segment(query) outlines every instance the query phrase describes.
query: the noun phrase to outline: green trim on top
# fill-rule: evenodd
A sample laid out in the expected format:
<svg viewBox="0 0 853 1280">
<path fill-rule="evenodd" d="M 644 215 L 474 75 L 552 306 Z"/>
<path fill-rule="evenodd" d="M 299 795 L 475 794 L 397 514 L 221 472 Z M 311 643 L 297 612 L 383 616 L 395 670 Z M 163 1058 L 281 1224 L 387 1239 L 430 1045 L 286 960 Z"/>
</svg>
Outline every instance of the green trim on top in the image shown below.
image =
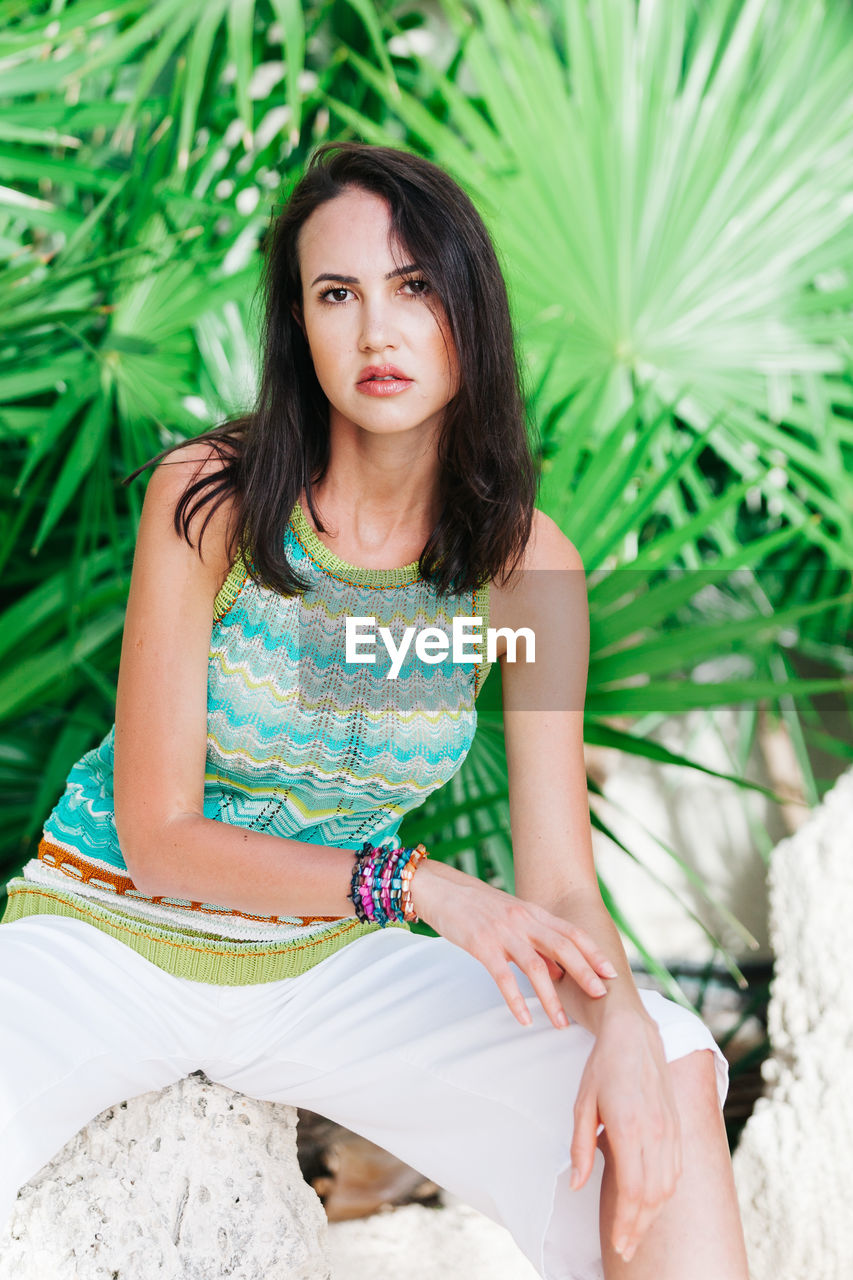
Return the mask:
<svg viewBox="0 0 853 1280">
<path fill-rule="evenodd" d="M 280 942 L 250 942 L 220 938 L 180 927 L 163 927 L 61 890 L 35 884 L 18 876 L 7 883 L 8 900 L 0 926 L 34 915 L 50 915 L 79 919 L 123 943 L 160 968 L 176 976 L 217 985 L 252 985 L 300 975 L 350 942 L 381 927 L 373 923 L 361 923 L 354 917 L 330 922 L 314 937 Z M 385 927 L 411 930 L 408 923 L 392 921 Z"/>
<path fill-rule="evenodd" d="M 214 625 L 220 621 L 235 603 L 248 578 L 248 569 L 241 555 L 239 553 L 216 596 L 213 603 L 213 619 Z"/>
<path fill-rule="evenodd" d="M 323 543 L 306 519 L 301 503 L 297 500 L 290 517 L 290 526 L 307 555 L 321 567 L 340 579 L 354 585 L 378 588 L 386 588 L 404 585 L 418 581 L 420 576 L 417 561 L 399 568 L 385 569 L 373 569 L 350 564 L 339 557 Z"/>
</svg>

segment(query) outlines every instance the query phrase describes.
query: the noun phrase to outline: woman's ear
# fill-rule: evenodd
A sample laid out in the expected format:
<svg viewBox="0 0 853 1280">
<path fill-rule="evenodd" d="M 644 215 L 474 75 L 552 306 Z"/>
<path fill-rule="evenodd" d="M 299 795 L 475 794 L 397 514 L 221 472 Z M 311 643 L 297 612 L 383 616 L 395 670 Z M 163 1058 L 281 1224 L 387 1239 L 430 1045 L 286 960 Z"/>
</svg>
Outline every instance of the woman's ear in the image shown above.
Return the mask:
<svg viewBox="0 0 853 1280">
<path fill-rule="evenodd" d="M 300 304 L 294 301 L 291 308 L 292 313 L 304 335 L 307 337 Z"/>
</svg>

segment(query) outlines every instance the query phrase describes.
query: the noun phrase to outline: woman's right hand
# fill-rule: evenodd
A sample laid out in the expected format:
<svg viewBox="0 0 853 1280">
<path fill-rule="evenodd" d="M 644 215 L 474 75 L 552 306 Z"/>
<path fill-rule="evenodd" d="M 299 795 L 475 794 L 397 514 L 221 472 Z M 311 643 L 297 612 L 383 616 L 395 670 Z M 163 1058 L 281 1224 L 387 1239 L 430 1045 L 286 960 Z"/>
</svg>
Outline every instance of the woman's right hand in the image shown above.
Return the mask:
<svg viewBox="0 0 853 1280">
<path fill-rule="evenodd" d="M 586 993 L 597 998 L 608 991 L 599 974 L 610 978 L 618 976 L 609 959 L 589 934 L 536 904 L 518 898 L 444 864 L 429 859 L 421 862 L 411 881 L 412 900 L 418 916 L 443 937 L 469 952 L 485 966 L 496 982 L 511 1012 L 523 1026 L 531 1022 L 528 1008 L 509 963 L 513 962 L 528 977 L 554 1027 L 566 1026 L 568 1021 L 554 983 L 568 973 Z"/>
</svg>

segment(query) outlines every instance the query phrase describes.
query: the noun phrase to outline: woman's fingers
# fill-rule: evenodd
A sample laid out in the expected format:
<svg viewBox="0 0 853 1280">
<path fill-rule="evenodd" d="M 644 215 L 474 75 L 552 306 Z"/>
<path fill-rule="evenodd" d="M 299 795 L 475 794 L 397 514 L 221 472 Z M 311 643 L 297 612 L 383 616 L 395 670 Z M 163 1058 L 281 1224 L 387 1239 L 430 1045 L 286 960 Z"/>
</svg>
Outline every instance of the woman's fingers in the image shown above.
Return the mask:
<svg viewBox="0 0 853 1280">
<path fill-rule="evenodd" d="M 573 1190 L 579 1189 L 587 1179 L 593 1166 L 596 1144 L 596 1132 L 598 1125 L 598 1111 L 595 1096 L 591 1093 L 581 1089 L 576 1099 L 574 1109 L 574 1127 L 571 1145 L 572 1172 L 569 1184 Z"/>
<path fill-rule="evenodd" d="M 589 994 L 596 997 L 606 994 L 608 988 L 582 952 L 575 944 L 557 932 L 547 933 L 537 931 L 531 940 L 535 948 L 551 957 Z M 612 976 L 616 976 L 616 972 L 611 965 Z"/>
<path fill-rule="evenodd" d="M 527 976 L 552 1024 L 558 1029 L 568 1025 L 568 1019 L 555 986 L 552 972 L 556 967 L 552 961 L 541 954 L 530 946 L 523 947 L 514 942 L 511 948 L 507 947 L 508 956 Z M 560 969 L 571 974 L 593 996 L 606 995 L 607 988 L 601 979 L 591 971 L 579 954 L 570 952 L 561 947 Z M 513 977 L 513 1000 L 519 988 Z"/>
<path fill-rule="evenodd" d="M 512 959 L 527 973 L 541 998 L 543 988 L 547 993 L 547 999 L 542 1000 L 546 1010 L 560 1003 L 554 991 L 545 958 L 552 959 L 590 995 L 598 997 L 606 994 L 607 988 L 571 935 L 572 925 L 560 931 L 548 926 L 547 922 L 539 923 L 537 917 L 528 912 L 525 918 L 509 922 L 513 932 L 506 940 L 506 949 Z M 617 972 L 606 958 L 603 962 L 615 977 Z M 590 941 L 590 945 L 597 954 L 603 955 L 598 947 Z M 534 973 L 542 975 L 539 981 L 534 977 Z"/>
<path fill-rule="evenodd" d="M 645 1186 L 644 1165 L 641 1143 L 627 1130 L 608 1133 L 608 1142 L 615 1163 L 617 1192 L 611 1239 L 615 1250 L 627 1259 L 636 1248 L 639 1240 L 637 1225 L 644 1204 Z"/>
<path fill-rule="evenodd" d="M 675 1114 L 675 1123 L 669 1126 L 668 1140 L 661 1142 L 647 1143 L 644 1149 L 644 1168 L 646 1172 L 645 1203 L 638 1216 L 625 1258 L 630 1260 L 646 1232 L 662 1211 L 674 1191 L 680 1176 L 680 1128 Z"/>
<path fill-rule="evenodd" d="M 542 957 L 546 965 L 549 976 L 555 983 L 559 982 L 565 975 L 565 969 L 560 965 L 547 955 L 543 955 Z"/>
<path fill-rule="evenodd" d="M 481 961 L 489 971 L 497 984 L 511 1012 L 522 1025 L 531 1025 L 532 1019 L 526 1001 L 507 962 L 491 961 L 481 956 Z"/>
<path fill-rule="evenodd" d="M 617 977 L 617 972 L 611 961 L 606 954 L 600 947 L 586 932 L 578 927 L 563 922 L 564 926 L 562 931 L 574 945 L 578 952 L 594 972 L 609 978 Z"/>
<path fill-rule="evenodd" d="M 497 984 L 511 1012 L 522 1025 L 531 1025 L 532 1019 L 528 1006 L 509 965 L 510 959 L 527 974 L 547 1014 L 555 1027 L 560 1028 L 568 1025 L 568 1020 L 550 977 L 546 963 L 536 952 L 531 951 L 523 962 L 513 955 L 503 956 L 478 954 L 477 958 L 485 965 Z"/>
<path fill-rule="evenodd" d="M 595 957 L 603 972 L 616 976 L 616 971 L 599 947 L 586 934 L 543 909 L 494 889 L 486 889 L 485 893 L 500 904 L 500 910 L 490 920 L 488 912 L 473 920 L 470 902 L 460 920 L 451 913 L 442 919 L 433 914 L 430 923 L 444 936 L 464 947 L 488 969 L 497 983 L 510 1010 L 522 1025 L 530 1025 L 531 1019 L 526 1002 L 508 966 L 511 960 L 527 975 L 551 1022 L 558 1028 L 568 1026 L 568 1020 L 554 984 L 568 973 L 583 991 L 594 997 L 604 996 L 608 989 L 584 953 L 584 947 Z"/>
<path fill-rule="evenodd" d="M 510 957 L 528 977 L 546 1013 L 555 1027 L 560 1028 L 568 1025 L 568 1020 L 544 959 L 539 953 L 530 948 L 522 952 L 518 950 Z"/>
<path fill-rule="evenodd" d="M 560 936 L 572 943 L 577 950 L 596 973 L 610 978 L 617 977 L 617 971 L 607 955 L 585 930 L 549 912 L 535 904 L 527 904 L 532 914 Z"/>
<path fill-rule="evenodd" d="M 645 1234 L 662 1210 L 675 1189 L 680 1171 L 680 1138 L 675 1126 L 665 1123 L 666 1134 L 662 1134 L 661 1125 L 652 1123 L 650 1131 L 630 1139 L 627 1131 L 617 1134 L 615 1145 L 613 1134 L 608 1138 L 616 1165 L 617 1199 L 612 1234 L 613 1247 L 628 1261 L 632 1258 Z"/>
<path fill-rule="evenodd" d="M 530 1020 L 527 1008 L 516 981 L 506 965 L 511 960 L 526 974 L 552 1024 L 558 1028 L 568 1026 L 568 1019 L 555 986 L 554 972 L 571 975 L 587 993 L 598 998 L 606 994 L 607 987 L 577 950 L 557 937 L 553 939 L 550 949 L 544 936 L 537 937 L 531 942 L 516 933 L 505 940 L 502 961 L 495 960 L 491 966 L 481 957 L 495 977 L 512 1011 L 524 1024 Z M 544 954 L 535 949 L 536 944 L 553 955 Z"/>
</svg>

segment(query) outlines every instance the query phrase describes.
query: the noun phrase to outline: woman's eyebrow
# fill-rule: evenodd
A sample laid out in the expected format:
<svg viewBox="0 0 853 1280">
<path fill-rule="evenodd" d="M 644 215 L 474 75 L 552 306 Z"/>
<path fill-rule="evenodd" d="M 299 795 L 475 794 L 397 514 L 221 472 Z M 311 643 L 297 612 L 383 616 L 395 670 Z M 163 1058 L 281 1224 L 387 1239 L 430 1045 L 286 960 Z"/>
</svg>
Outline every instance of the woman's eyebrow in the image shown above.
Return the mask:
<svg viewBox="0 0 853 1280">
<path fill-rule="evenodd" d="M 352 283 L 356 284 L 360 283 L 359 278 L 338 274 L 332 274 L 326 273 L 318 276 L 312 282 L 311 287 L 322 281 L 338 281 L 349 284 Z M 419 269 L 417 263 L 412 263 L 394 270 L 385 275 L 384 279 L 389 280 L 397 276 Z"/>
</svg>

